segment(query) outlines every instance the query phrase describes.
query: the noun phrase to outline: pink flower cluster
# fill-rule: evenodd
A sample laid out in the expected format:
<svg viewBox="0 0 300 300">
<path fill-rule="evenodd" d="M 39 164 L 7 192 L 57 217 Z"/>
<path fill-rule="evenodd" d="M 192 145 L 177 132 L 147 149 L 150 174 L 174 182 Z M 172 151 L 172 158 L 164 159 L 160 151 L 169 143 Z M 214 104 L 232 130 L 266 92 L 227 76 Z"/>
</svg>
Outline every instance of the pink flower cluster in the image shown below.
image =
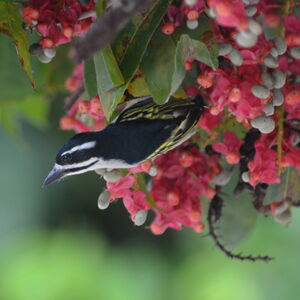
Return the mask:
<svg viewBox="0 0 300 300">
<path fill-rule="evenodd" d="M 280 172 L 290 166 L 296 167 L 300 174 L 300 86 L 299 82 L 300 68 L 300 19 L 292 15 L 292 8 L 287 15 L 275 0 L 232 0 L 184 0 L 176 6 L 172 4 L 169 8 L 161 30 L 166 34 L 173 34 L 176 28 L 186 26 L 191 30 L 198 28 L 200 16 L 205 10 L 212 19 L 212 32 L 218 43 L 220 67 L 216 71 L 191 57 L 185 63 L 185 70 L 190 71 L 189 86 L 185 88 L 186 94 L 192 98 L 201 93 L 207 101 L 207 108 L 198 123 L 198 128 L 206 133 L 207 139 L 196 135 L 192 143 L 187 142 L 183 145 L 149 162 L 132 169 L 124 176 L 115 181 L 107 181 L 107 189 L 110 202 L 121 197 L 133 221 L 142 224 L 137 218 L 145 215 L 150 209 L 157 214 L 149 227 L 154 234 L 162 234 L 168 227 L 178 230 L 184 227 L 190 227 L 196 232 L 203 231 L 202 212 L 200 198 L 212 199 L 216 192 L 216 177 L 222 173 L 221 162 L 222 158 L 229 165 L 228 169 L 245 161 L 245 154 L 241 154 L 241 148 L 248 142 L 240 138 L 227 124 L 230 119 L 244 132 L 255 129 L 260 136 L 253 142 L 253 154 L 246 158 L 245 169 L 241 175 L 241 180 L 255 188 L 260 183 L 271 184 L 280 182 Z M 30 1 L 23 11 L 24 18 L 30 24 L 36 26 L 43 37 L 41 44 L 43 48 L 52 47 L 70 40 L 71 36 L 85 30 L 93 19 L 89 18 L 80 21 L 80 15 L 94 8 L 94 2 L 90 1 L 89 5 L 83 6 L 74 1 L 60 1 L 61 5 L 54 5 L 56 1 L 37 1 Z M 88 101 L 80 98 L 61 120 L 60 125 L 62 129 L 71 129 L 77 132 L 99 130 L 105 126 L 103 113 L 98 96 Z M 66 82 L 66 86 L 69 91 L 75 91 L 82 82 L 82 65 L 76 67 L 73 74 Z M 275 216 L 287 214 L 286 203 L 269 205 L 270 211 Z M 144 175 L 143 171 L 152 177 L 144 176 L 148 180 L 147 189 L 139 187 L 138 177 Z M 202 153 L 196 143 L 211 145 L 210 151 Z M 272 32 L 283 32 L 280 36 L 266 36 L 267 29 Z M 65 34 L 66 28 L 72 28 L 72 34 Z M 54 43 L 49 43 L 48 38 Z"/>
<path fill-rule="evenodd" d="M 64 43 L 70 42 L 72 37 L 80 35 L 85 32 L 86 32 L 90 25 L 95 20 L 94 16 L 89 16 L 88 12 L 92 11 L 95 7 L 95 0 L 90 0 L 87 5 L 83 5 L 75 0 L 64 0 L 60 1 L 46 0 L 32 0 L 27 2 L 23 10 L 23 18 L 31 27 L 35 27 L 42 37 L 43 38 L 39 42 L 43 49 L 48 48 L 53 48 Z"/>
</svg>

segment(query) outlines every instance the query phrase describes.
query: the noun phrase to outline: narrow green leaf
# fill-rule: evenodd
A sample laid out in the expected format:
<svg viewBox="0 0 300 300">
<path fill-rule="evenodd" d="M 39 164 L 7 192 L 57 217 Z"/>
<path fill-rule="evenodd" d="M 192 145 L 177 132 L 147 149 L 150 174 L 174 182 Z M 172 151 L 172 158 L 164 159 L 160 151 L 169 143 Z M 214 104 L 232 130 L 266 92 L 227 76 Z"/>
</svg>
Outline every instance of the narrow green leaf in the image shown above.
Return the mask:
<svg viewBox="0 0 300 300">
<path fill-rule="evenodd" d="M 129 45 L 124 48 L 124 52 L 119 52 L 118 59 L 120 63 L 120 68 L 125 80 L 125 84 L 117 88 L 112 89 L 107 92 L 105 92 L 98 87 L 100 97 L 106 118 L 109 119 L 112 113 L 121 100 L 125 91 L 138 68 L 144 54 L 154 32 L 159 24 L 167 9 L 170 2 L 169 0 L 156 0 L 153 5 L 143 16 L 143 21 L 139 23 L 139 27 L 135 31 L 131 29 L 134 34 L 129 40 Z M 115 44 L 114 49 L 119 48 Z M 132 22 L 130 26 L 134 26 Z M 121 40 L 122 44 L 125 40 Z"/>
<path fill-rule="evenodd" d="M 124 84 L 124 79 L 118 65 L 110 46 L 107 46 L 96 54 L 94 57 L 95 70 L 96 72 L 96 77 L 98 89 L 100 89 L 102 93 L 110 90 L 123 84 Z"/>
<path fill-rule="evenodd" d="M 29 44 L 27 34 L 23 27 L 23 21 L 17 9 L 14 4 L 5 2 L 0 2 L 0 32 L 10 37 L 13 41 L 17 50 L 18 55 L 21 63 L 33 87 L 34 87 L 35 83 L 33 78 L 33 74 L 30 63 Z"/>
<path fill-rule="evenodd" d="M 90 59 L 84 62 L 84 80 L 85 92 L 87 92 L 89 99 L 93 98 L 94 97 L 98 94 L 97 85 L 97 81 L 95 67 L 93 59 Z"/>
</svg>

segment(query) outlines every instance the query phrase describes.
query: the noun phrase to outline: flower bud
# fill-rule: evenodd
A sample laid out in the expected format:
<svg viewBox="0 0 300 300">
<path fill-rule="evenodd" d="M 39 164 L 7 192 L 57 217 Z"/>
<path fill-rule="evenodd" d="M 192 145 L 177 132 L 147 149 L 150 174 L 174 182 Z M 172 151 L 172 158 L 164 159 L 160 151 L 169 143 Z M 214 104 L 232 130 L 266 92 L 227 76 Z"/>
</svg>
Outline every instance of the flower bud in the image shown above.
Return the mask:
<svg viewBox="0 0 300 300">
<path fill-rule="evenodd" d="M 246 14 L 248 17 L 252 17 L 256 14 L 257 10 L 256 6 L 252 5 L 250 5 L 245 8 Z"/>
<path fill-rule="evenodd" d="M 191 6 L 195 5 L 197 1 L 198 0 L 185 0 L 183 1 L 187 4 L 185 5 Z"/>
<path fill-rule="evenodd" d="M 256 21 L 252 19 L 250 19 L 249 22 L 249 28 L 250 32 L 251 32 L 256 35 L 258 36 L 259 35 L 262 33 L 262 28 L 260 24 Z"/>
<path fill-rule="evenodd" d="M 285 40 L 281 37 L 276 37 L 274 40 L 275 47 L 277 50 L 279 55 L 283 55 L 286 52 L 287 48 L 287 44 Z"/>
<path fill-rule="evenodd" d="M 236 66 L 241 66 L 243 63 L 243 58 L 241 54 L 237 49 L 233 48 L 229 55 L 229 60 Z"/>
<path fill-rule="evenodd" d="M 115 170 L 113 170 L 109 172 L 105 172 L 103 175 L 104 180 L 107 182 L 116 182 L 120 180 L 122 176 L 120 172 L 121 171 Z"/>
<path fill-rule="evenodd" d="M 197 28 L 199 24 L 198 20 L 187 20 L 186 25 L 190 30 L 193 30 Z"/>
<path fill-rule="evenodd" d="M 269 55 L 264 58 L 264 63 L 267 67 L 272 68 L 277 68 L 279 65 L 278 60 L 271 55 Z"/>
<path fill-rule="evenodd" d="M 266 133 L 264 134 L 271 133 L 275 128 L 275 124 L 274 120 L 265 116 L 259 116 L 252 120 L 251 119 L 251 124 L 253 127 L 258 129 L 261 133 Z"/>
<path fill-rule="evenodd" d="M 216 18 L 217 16 L 216 10 L 212 7 L 209 7 L 207 11 L 208 16 L 212 18 Z"/>
<path fill-rule="evenodd" d="M 246 30 L 238 33 L 235 38 L 237 44 L 242 47 L 247 48 L 254 47 L 252 46 L 256 45 L 258 39 L 257 35 L 250 31 L 250 30 Z"/>
<path fill-rule="evenodd" d="M 270 54 L 275 58 L 277 58 L 279 54 L 278 53 L 277 49 L 275 48 L 271 48 L 270 50 Z"/>
<path fill-rule="evenodd" d="M 102 210 L 103 210 L 107 208 L 108 208 L 108 207 L 110 203 L 110 193 L 108 191 L 104 191 L 99 195 L 98 200 L 98 208 Z"/>
<path fill-rule="evenodd" d="M 232 50 L 232 48 L 231 44 L 227 43 L 220 43 L 219 46 L 219 51 L 218 55 L 220 56 L 224 56 L 229 54 Z"/>
<path fill-rule="evenodd" d="M 150 169 L 148 174 L 153 177 L 157 175 L 157 168 L 154 166 L 153 165 Z"/>
<path fill-rule="evenodd" d="M 225 186 L 230 181 L 232 173 L 230 170 L 222 170 L 222 172 L 218 174 L 213 178 L 211 182 L 219 186 Z"/>
<path fill-rule="evenodd" d="M 52 59 L 53 58 L 54 58 L 56 54 L 56 50 L 53 48 L 47 48 L 45 49 L 44 50 L 44 55 Z"/>
<path fill-rule="evenodd" d="M 279 70 L 275 70 L 272 74 L 272 75 L 274 79 L 274 86 L 276 89 L 280 89 L 281 88 L 285 85 L 286 79 L 286 74 L 282 72 Z"/>
<path fill-rule="evenodd" d="M 273 91 L 272 89 L 273 94 L 273 98 L 272 101 L 274 106 L 280 106 L 282 105 L 284 101 L 284 97 L 282 91 L 278 89 L 274 89 Z"/>
<path fill-rule="evenodd" d="M 45 63 L 45 64 L 51 62 L 52 58 L 48 57 L 47 57 L 43 52 L 37 56 L 40 62 Z"/>
<path fill-rule="evenodd" d="M 266 72 L 263 72 L 261 78 L 263 83 L 268 89 L 272 89 L 274 86 L 274 79 L 271 74 L 270 74 Z"/>
<path fill-rule="evenodd" d="M 266 104 L 263 110 L 266 116 L 270 116 L 274 114 L 274 107 L 272 103 L 267 103 L 269 104 Z"/>
<path fill-rule="evenodd" d="M 293 146 L 297 146 L 299 144 L 300 140 L 300 135 L 297 133 L 296 133 L 293 140 L 292 144 Z"/>
<path fill-rule="evenodd" d="M 291 48 L 290 51 L 291 56 L 296 59 L 300 59 L 300 47 L 293 47 L 295 48 Z"/>
<path fill-rule="evenodd" d="M 173 33 L 175 30 L 175 25 L 173 23 L 169 22 L 168 22 L 164 24 L 161 29 L 164 34 L 169 35 L 173 34 Z"/>
<path fill-rule="evenodd" d="M 265 86 L 257 85 L 253 85 L 251 89 L 252 94 L 257 97 L 261 99 L 265 99 L 269 97 L 270 95 L 270 90 L 264 87 Z"/>
<path fill-rule="evenodd" d="M 136 226 L 140 226 L 144 224 L 147 218 L 147 215 L 149 213 L 145 210 L 139 210 L 134 217 L 133 221 Z"/>
<path fill-rule="evenodd" d="M 243 172 L 241 175 L 241 177 L 242 181 L 248 183 L 250 179 L 249 176 L 249 172 Z"/>
</svg>

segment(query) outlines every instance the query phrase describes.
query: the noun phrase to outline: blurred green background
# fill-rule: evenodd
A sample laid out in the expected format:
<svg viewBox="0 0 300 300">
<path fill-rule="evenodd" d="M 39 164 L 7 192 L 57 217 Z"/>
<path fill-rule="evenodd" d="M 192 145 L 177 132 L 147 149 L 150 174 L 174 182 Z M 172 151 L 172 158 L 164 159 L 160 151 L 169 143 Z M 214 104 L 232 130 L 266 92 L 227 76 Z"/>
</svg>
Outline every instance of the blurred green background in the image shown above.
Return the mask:
<svg viewBox="0 0 300 300">
<path fill-rule="evenodd" d="M 82 300 L 103 299 L 108 300 L 131 299 L 181 300 L 266 299 L 297 299 L 300 292 L 298 255 L 300 251 L 300 212 L 293 210 L 293 222 L 288 228 L 278 225 L 270 218 L 258 217 L 253 231 L 236 251 L 246 254 L 267 254 L 277 259 L 267 264 L 262 262 L 251 263 L 230 260 L 215 247 L 211 239 L 186 230 L 180 232 L 168 231 L 161 236 L 153 236 L 147 228 L 134 226 L 120 201 L 111 205 L 105 212 L 97 209 L 97 198 L 103 187 L 99 178 L 93 173 L 75 176 L 55 185 L 42 189 L 41 184 L 52 166 L 57 150 L 72 133 L 59 131 L 58 120 L 63 113 L 63 100 L 66 93 L 63 88 L 65 78 L 71 73 L 71 67 L 67 60 L 67 48 L 61 47 L 57 56 L 51 64 L 45 65 L 34 61 L 35 76 L 38 82 L 36 91 L 32 91 L 18 61 L 14 48 L 5 37 L 0 38 L 0 156 L 1 164 L 0 181 L 1 199 L 0 222 L 0 300 Z M 229 214 L 228 220 L 236 218 L 247 219 L 249 214 L 242 215 L 238 209 L 233 216 Z M 239 228 L 232 228 L 233 241 L 235 232 L 239 232 Z M 237 206 L 246 199 L 241 198 L 236 201 Z"/>
</svg>

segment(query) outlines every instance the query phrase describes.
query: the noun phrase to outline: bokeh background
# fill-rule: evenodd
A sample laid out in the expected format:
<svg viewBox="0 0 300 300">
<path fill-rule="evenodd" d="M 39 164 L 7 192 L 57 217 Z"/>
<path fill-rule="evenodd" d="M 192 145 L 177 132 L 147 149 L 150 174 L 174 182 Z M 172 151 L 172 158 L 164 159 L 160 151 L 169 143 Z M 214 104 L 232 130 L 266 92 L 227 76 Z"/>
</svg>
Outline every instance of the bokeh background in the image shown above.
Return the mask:
<svg viewBox="0 0 300 300">
<path fill-rule="evenodd" d="M 59 47 L 59 53 L 51 64 L 45 65 L 33 60 L 38 89 L 32 90 L 18 62 L 15 50 L 7 38 L 0 37 L 0 189 L 1 193 L 0 226 L 0 300 L 93 300 L 138 299 L 175 300 L 272 299 L 299 299 L 300 212 L 294 209 L 292 223 L 287 227 L 280 226 L 271 219 L 258 216 L 254 219 L 249 205 L 243 206 L 244 198 L 234 199 L 236 211 L 227 211 L 225 218 L 232 225 L 226 228 L 230 237 L 228 247 L 236 245 L 235 237 L 240 234 L 238 223 L 230 222 L 237 218 L 253 229 L 237 239 L 241 243 L 235 251 L 247 254 L 267 254 L 277 259 L 267 264 L 262 262 L 251 263 L 231 260 L 218 250 L 211 239 L 204 234 L 198 235 L 189 230 L 167 232 L 161 236 L 153 236 L 146 226 L 138 227 L 133 225 L 120 200 L 104 211 L 97 210 L 97 198 L 103 187 L 101 180 L 93 173 L 73 177 L 53 186 L 41 188 L 43 180 L 51 168 L 58 149 L 72 133 L 59 130 L 59 117 L 63 115 L 64 83 L 72 68 L 68 60 L 68 48 Z"/>
</svg>

